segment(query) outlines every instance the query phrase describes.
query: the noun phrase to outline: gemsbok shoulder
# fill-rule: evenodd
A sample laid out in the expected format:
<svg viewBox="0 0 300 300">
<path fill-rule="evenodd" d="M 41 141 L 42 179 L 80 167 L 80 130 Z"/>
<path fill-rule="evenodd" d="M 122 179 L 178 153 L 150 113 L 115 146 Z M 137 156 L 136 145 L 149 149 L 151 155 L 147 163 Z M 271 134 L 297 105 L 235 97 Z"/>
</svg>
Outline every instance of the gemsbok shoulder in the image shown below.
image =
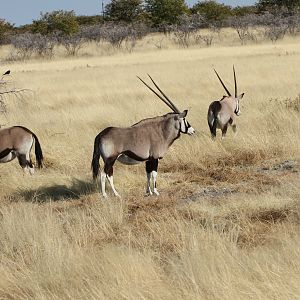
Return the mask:
<svg viewBox="0 0 300 300">
<path fill-rule="evenodd" d="M 42 151 L 41 146 L 37 137 L 33 132 L 26 128 L 21 126 L 13 126 L 13 127 L 2 129 L 0 131 L 0 163 L 5 163 L 11 161 L 17 157 L 20 165 L 23 169 L 25 173 L 34 174 L 34 166 L 30 156 L 30 152 L 34 142 L 35 144 L 35 154 L 38 167 L 42 169 L 43 163 L 43 155 Z"/>
<path fill-rule="evenodd" d="M 168 149 L 175 140 L 179 138 L 181 133 L 192 135 L 195 131 L 191 126 L 186 119 L 188 110 L 181 112 L 167 96 L 162 91 L 150 76 L 148 75 L 154 85 L 160 93 L 157 92 L 144 81 L 138 77 L 148 88 L 170 108 L 172 112 L 164 115 L 151 118 L 144 119 L 129 127 L 122 128 L 118 127 L 107 127 L 96 136 L 94 144 L 94 149 L 92 161 L 93 178 L 96 179 L 98 175 L 100 166 L 99 162 L 100 156 L 104 162 L 104 167 L 100 175 L 102 196 L 107 197 L 105 189 L 105 182 L 107 177 L 115 196 L 120 197 L 114 186 L 113 179 L 113 167 L 116 160 L 124 164 L 131 165 L 137 164 L 146 161 L 147 185 L 146 193 L 150 195 L 154 194 L 159 195 L 156 182 L 158 166 L 158 160 L 164 157 Z M 151 189 L 151 177 L 153 181 L 153 193 Z"/>
<path fill-rule="evenodd" d="M 213 101 L 209 106 L 207 118 L 212 138 L 214 139 L 216 136 L 216 130 L 221 128 L 222 134 L 223 139 L 226 135 L 227 129 L 230 124 L 235 134 L 236 132 L 236 116 L 240 116 L 240 101 L 243 97 L 244 93 L 237 95 L 237 86 L 235 69 L 233 65 L 234 82 L 235 88 L 235 92 L 233 97 L 226 87 L 216 70 L 214 70 L 218 78 L 225 90 L 227 94 L 227 96 L 224 95 L 221 100 Z"/>
</svg>

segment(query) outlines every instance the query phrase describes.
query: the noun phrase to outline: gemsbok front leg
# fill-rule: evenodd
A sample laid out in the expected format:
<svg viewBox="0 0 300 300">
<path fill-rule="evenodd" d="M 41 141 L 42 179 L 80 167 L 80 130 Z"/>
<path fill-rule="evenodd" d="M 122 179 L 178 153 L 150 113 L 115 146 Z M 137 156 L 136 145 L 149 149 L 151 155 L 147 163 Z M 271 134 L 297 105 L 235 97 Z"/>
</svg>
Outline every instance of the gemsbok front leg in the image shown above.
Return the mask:
<svg viewBox="0 0 300 300">
<path fill-rule="evenodd" d="M 224 139 L 226 135 L 228 127 L 228 124 L 225 124 L 222 129 L 222 139 Z"/>
<path fill-rule="evenodd" d="M 147 183 L 147 185 L 146 194 L 152 195 L 153 193 L 158 196 L 159 194 L 158 190 L 157 189 L 157 182 L 156 184 L 157 179 L 158 161 L 158 159 L 154 159 L 146 162 Z M 151 177 L 153 181 L 153 192 L 152 194 L 151 185 Z"/>
</svg>

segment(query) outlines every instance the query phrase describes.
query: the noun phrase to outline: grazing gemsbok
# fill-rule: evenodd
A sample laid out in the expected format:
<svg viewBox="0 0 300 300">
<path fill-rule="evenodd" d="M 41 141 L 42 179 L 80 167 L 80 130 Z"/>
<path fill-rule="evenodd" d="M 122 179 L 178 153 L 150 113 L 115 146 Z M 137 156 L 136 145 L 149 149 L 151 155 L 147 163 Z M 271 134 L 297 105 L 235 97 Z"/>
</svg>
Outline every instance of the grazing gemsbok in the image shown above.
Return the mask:
<svg viewBox="0 0 300 300">
<path fill-rule="evenodd" d="M 17 157 L 20 165 L 23 169 L 25 173 L 34 174 L 34 166 L 31 160 L 30 156 L 30 152 L 34 142 L 35 142 L 35 154 L 37 163 L 39 168 L 42 168 L 43 162 L 43 156 L 41 147 L 38 139 L 36 135 L 28 129 L 24 127 L 20 126 L 13 126 L 15 127 L 6 128 L 0 130 L 0 163 L 4 163 L 12 161 L 13 159 Z"/>
<path fill-rule="evenodd" d="M 240 116 L 240 108 L 239 101 L 244 97 L 244 93 L 238 96 L 237 93 L 237 87 L 235 69 L 233 65 L 234 80 L 235 88 L 235 92 L 234 97 L 232 96 L 220 77 L 216 71 L 214 70 L 217 76 L 228 95 L 229 96 L 223 96 L 221 100 L 215 101 L 210 104 L 207 117 L 208 123 L 213 140 L 216 136 L 216 130 L 217 128 L 221 129 L 222 133 L 222 138 L 224 138 L 227 131 L 228 125 L 231 125 L 234 132 L 236 132 L 236 116 Z"/>
<path fill-rule="evenodd" d="M 146 192 L 151 195 L 153 194 L 151 190 L 151 176 L 153 179 L 153 192 L 158 195 L 156 183 L 158 164 L 158 160 L 162 158 L 168 149 L 172 144 L 179 137 L 181 133 L 192 135 L 195 131 L 185 118 L 187 114 L 187 110 L 181 112 L 174 104 L 162 91 L 157 85 L 152 78 L 148 75 L 154 85 L 161 94 L 160 95 L 146 83 L 142 79 L 138 77 L 151 91 L 165 103 L 173 112 L 162 116 L 144 119 L 130 127 L 123 128 L 115 127 L 107 127 L 96 136 L 94 144 L 94 150 L 92 162 L 93 178 L 96 179 L 99 171 L 99 159 L 101 155 L 104 162 L 104 169 L 101 173 L 101 189 L 103 197 L 107 197 L 105 190 L 105 182 L 107 177 L 115 196 L 119 196 L 113 184 L 113 166 L 116 160 L 120 161 L 121 163 L 131 165 L 146 161 L 147 184 L 147 188 Z"/>
</svg>

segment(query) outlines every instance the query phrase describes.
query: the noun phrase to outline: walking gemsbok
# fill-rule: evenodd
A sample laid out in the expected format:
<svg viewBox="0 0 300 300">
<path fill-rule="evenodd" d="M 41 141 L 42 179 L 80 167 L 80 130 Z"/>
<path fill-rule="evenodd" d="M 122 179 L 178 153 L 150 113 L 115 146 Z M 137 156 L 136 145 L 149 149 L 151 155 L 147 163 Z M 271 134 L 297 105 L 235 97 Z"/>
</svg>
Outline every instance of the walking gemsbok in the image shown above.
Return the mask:
<svg viewBox="0 0 300 300">
<path fill-rule="evenodd" d="M 99 159 L 101 155 L 104 162 L 104 171 L 101 170 L 101 189 L 103 197 L 107 197 L 105 189 L 105 182 L 107 177 L 115 196 L 119 196 L 114 186 L 113 179 L 113 166 L 116 160 L 120 161 L 121 163 L 131 165 L 146 161 L 147 185 L 147 193 L 152 195 L 151 184 L 151 176 L 153 179 L 153 190 L 154 194 L 159 195 L 156 184 L 158 164 L 158 160 L 162 158 L 175 140 L 179 138 L 181 133 L 192 135 L 195 131 L 186 120 L 187 110 L 181 112 L 174 104 L 161 90 L 150 76 L 148 75 L 154 85 L 161 94 L 160 95 L 139 77 L 138 78 L 158 97 L 173 111 L 165 115 L 151 118 L 144 119 L 130 127 L 123 128 L 115 127 L 110 127 L 106 128 L 97 135 L 95 139 L 93 157 L 92 162 L 93 178 L 96 179 L 99 171 Z"/>
<path fill-rule="evenodd" d="M 237 87 L 235 69 L 233 65 L 234 80 L 235 88 L 235 93 L 233 97 L 228 90 L 220 77 L 216 71 L 214 70 L 217 76 L 225 90 L 228 96 L 223 96 L 221 100 L 215 101 L 210 104 L 207 117 L 208 123 L 210 130 L 213 140 L 216 136 L 216 130 L 217 128 L 221 129 L 222 133 L 222 138 L 224 138 L 227 131 L 228 125 L 231 125 L 234 132 L 236 132 L 236 116 L 240 116 L 240 108 L 239 101 L 244 97 L 244 93 L 237 95 Z"/>
<path fill-rule="evenodd" d="M 28 129 L 24 127 L 20 126 L 9 127 L 11 128 L 0 129 L 0 163 L 4 163 L 12 161 L 13 159 L 17 157 L 20 165 L 23 169 L 25 173 L 34 174 L 34 166 L 31 160 L 30 156 L 30 152 L 34 142 L 35 142 L 35 154 L 38 167 L 42 169 L 43 157 L 42 150 L 38 139 L 36 135 Z"/>
</svg>

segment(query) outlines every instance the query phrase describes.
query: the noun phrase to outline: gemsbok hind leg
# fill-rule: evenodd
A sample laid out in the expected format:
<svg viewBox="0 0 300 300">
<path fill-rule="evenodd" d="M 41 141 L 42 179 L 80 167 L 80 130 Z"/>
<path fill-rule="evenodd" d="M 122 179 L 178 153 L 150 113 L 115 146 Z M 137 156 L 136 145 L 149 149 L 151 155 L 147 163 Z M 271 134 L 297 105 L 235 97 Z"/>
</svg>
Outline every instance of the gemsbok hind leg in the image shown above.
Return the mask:
<svg viewBox="0 0 300 300">
<path fill-rule="evenodd" d="M 28 166 L 28 160 L 27 162 L 26 154 L 18 154 L 17 156 L 19 163 L 19 164 L 22 168 L 25 174 L 30 174 L 30 172 Z"/>
<path fill-rule="evenodd" d="M 116 160 L 116 158 L 108 158 L 105 162 L 104 169 L 105 177 L 107 177 L 108 180 L 111 186 L 113 192 L 115 196 L 120 198 L 120 196 L 118 192 L 116 190 L 114 186 L 113 177 L 113 166 Z M 105 191 L 105 178 L 104 179 L 104 185 L 102 188 L 102 192 L 104 197 L 107 197 L 107 195 Z M 102 171 L 101 173 L 101 184 L 102 182 Z"/>
<path fill-rule="evenodd" d="M 30 153 L 29 151 L 26 155 L 26 161 L 28 170 L 30 175 L 34 175 L 34 166 L 31 159 L 30 154 Z"/>
</svg>

